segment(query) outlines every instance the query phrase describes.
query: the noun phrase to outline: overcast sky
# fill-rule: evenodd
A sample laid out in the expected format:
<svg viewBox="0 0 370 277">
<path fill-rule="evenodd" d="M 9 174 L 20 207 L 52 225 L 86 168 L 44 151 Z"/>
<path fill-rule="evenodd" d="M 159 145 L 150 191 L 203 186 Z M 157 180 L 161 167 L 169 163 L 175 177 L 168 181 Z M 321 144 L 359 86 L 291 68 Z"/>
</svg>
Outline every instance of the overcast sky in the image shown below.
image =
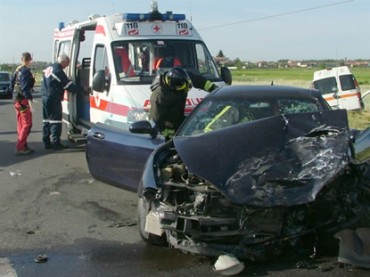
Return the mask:
<svg viewBox="0 0 370 277">
<path fill-rule="evenodd" d="M 160 12 L 171 11 L 178 13 L 185 13 L 200 33 L 214 57 L 221 49 L 225 55 L 231 59 L 239 58 L 244 61 L 275 61 L 281 59 L 306 60 L 311 59 L 370 59 L 370 0 L 186 0 L 158 0 Z M 84 21 L 92 14 L 108 15 L 119 12 L 149 12 L 151 0 L 6 0 L 0 0 L 0 15 L 0 63 L 13 62 L 19 62 L 20 54 L 25 51 L 32 52 L 35 61 L 51 61 L 52 51 L 52 39 L 53 31 L 62 20 L 67 23 L 73 20 Z"/>
</svg>

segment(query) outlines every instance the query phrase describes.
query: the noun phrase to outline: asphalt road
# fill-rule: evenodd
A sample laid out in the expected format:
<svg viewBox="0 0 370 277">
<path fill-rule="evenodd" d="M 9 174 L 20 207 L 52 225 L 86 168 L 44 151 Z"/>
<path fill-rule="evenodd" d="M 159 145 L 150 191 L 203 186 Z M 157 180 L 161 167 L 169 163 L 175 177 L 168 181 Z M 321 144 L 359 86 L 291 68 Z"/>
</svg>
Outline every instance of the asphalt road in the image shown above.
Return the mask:
<svg viewBox="0 0 370 277">
<path fill-rule="evenodd" d="M 0 99 L 0 276 L 12 277 L 77 276 L 218 276 L 212 269 L 214 258 L 186 254 L 173 249 L 146 245 L 140 238 L 137 231 L 136 208 L 136 194 L 112 187 L 95 180 L 89 174 L 85 160 L 84 145 L 77 145 L 64 140 L 71 148 L 59 151 L 45 150 L 41 141 L 41 101 L 36 92 L 35 103 L 34 124 L 29 139 L 29 146 L 37 151 L 30 156 L 18 156 L 14 155 L 16 136 L 16 119 L 11 100 Z M 246 267 L 241 276 L 370 276 L 370 271 L 340 266 L 336 261 L 336 255 L 328 252 L 312 261 L 303 260 L 300 256 L 285 255 L 276 260 L 264 263 L 256 263 L 246 262 Z"/>
</svg>

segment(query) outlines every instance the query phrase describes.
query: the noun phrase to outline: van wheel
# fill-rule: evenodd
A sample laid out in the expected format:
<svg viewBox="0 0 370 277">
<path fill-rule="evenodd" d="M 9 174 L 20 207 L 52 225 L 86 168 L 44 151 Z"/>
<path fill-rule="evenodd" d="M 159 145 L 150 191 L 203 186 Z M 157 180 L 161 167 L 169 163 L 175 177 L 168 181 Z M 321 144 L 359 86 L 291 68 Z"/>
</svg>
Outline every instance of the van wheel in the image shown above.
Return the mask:
<svg viewBox="0 0 370 277">
<path fill-rule="evenodd" d="M 143 240 L 147 243 L 154 245 L 163 246 L 167 246 L 167 241 L 165 233 L 161 236 L 159 236 L 146 232 L 145 231 L 146 217 L 148 214 L 150 210 L 149 209 L 149 203 L 144 197 L 140 197 L 138 200 L 137 210 L 138 216 L 138 226 L 140 235 Z"/>
</svg>

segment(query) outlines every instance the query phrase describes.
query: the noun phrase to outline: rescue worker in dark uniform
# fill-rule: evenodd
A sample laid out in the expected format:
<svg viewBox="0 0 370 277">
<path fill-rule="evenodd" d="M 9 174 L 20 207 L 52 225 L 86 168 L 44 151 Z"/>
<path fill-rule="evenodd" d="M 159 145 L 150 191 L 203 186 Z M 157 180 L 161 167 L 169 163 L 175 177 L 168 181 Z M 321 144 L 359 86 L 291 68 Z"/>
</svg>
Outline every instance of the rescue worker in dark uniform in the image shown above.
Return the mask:
<svg viewBox="0 0 370 277">
<path fill-rule="evenodd" d="M 65 90 L 75 93 L 79 90 L 68 78 L 63 70 L 69 65 L 70 60 L 68 56 L 63 54 L 58 57 L 58 61 L 45 69 L 44 71 L 41 89 L 43 105 L 43 140 L 45 149 L 49 149 L 60 150 L 68 147 L 61 143 L 62 121 L 62 105 L 61 103 L 63 99 Z"/>
<path fill-rule="evenodd" d="M 213 91 L 217 86 L 203 77 L 198 72 L 192 71 L 187 71 L 180 67 L 175 67 L 170 70 L 157 76 L 150 87 L 152 92 L 150 100 L 151 106 L 150 111 L 150 115 L 156 124 L 157 128 L 165 138 L 166 141 L 172 138 L 178 128 L 179 128 L 185 117 L 184 113 L 188 92 L 191 88 L 193 86 L 197 88 L 203 89 L 209 92 Z"/>
<path fill-rule="evenodd" d="M 31 154 L 35 151 L 29 148 L 27 143 L 27 139 L 32 127 L 32 104 L 33 98 L 31 92 L 34 86 L 35 80 L 31 72 L 30 67 L 32 60 L 31 54 L 28 52 L 24 52 L 21 57 L 22 64 L 18 66 L 13 74 L 12 81 L 12 88 L 14 96 L 14 106 L 16 111 L 17 121 L 17 131 L 18 137 L 16 145 L 16 155 L 26 155 Z"/>
</svg>

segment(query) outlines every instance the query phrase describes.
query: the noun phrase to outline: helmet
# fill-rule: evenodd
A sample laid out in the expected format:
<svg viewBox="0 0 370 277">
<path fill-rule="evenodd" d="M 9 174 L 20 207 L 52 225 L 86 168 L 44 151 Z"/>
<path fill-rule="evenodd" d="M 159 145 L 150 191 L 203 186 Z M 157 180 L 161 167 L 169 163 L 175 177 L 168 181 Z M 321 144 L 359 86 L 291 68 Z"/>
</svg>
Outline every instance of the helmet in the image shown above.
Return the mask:
<svg viewBox="0 0 370 277">
<path fill-rule="evenodd" d="M 172 89 L 176 91 L 180 91 L 187 92 L 191 89 L 192 85 L 192 82 L 188 74 L 183 68 L 179 67 L 175 67 L 168 71 L 165 75 L 165 81 L 168 86 Z"/>
</svg>

